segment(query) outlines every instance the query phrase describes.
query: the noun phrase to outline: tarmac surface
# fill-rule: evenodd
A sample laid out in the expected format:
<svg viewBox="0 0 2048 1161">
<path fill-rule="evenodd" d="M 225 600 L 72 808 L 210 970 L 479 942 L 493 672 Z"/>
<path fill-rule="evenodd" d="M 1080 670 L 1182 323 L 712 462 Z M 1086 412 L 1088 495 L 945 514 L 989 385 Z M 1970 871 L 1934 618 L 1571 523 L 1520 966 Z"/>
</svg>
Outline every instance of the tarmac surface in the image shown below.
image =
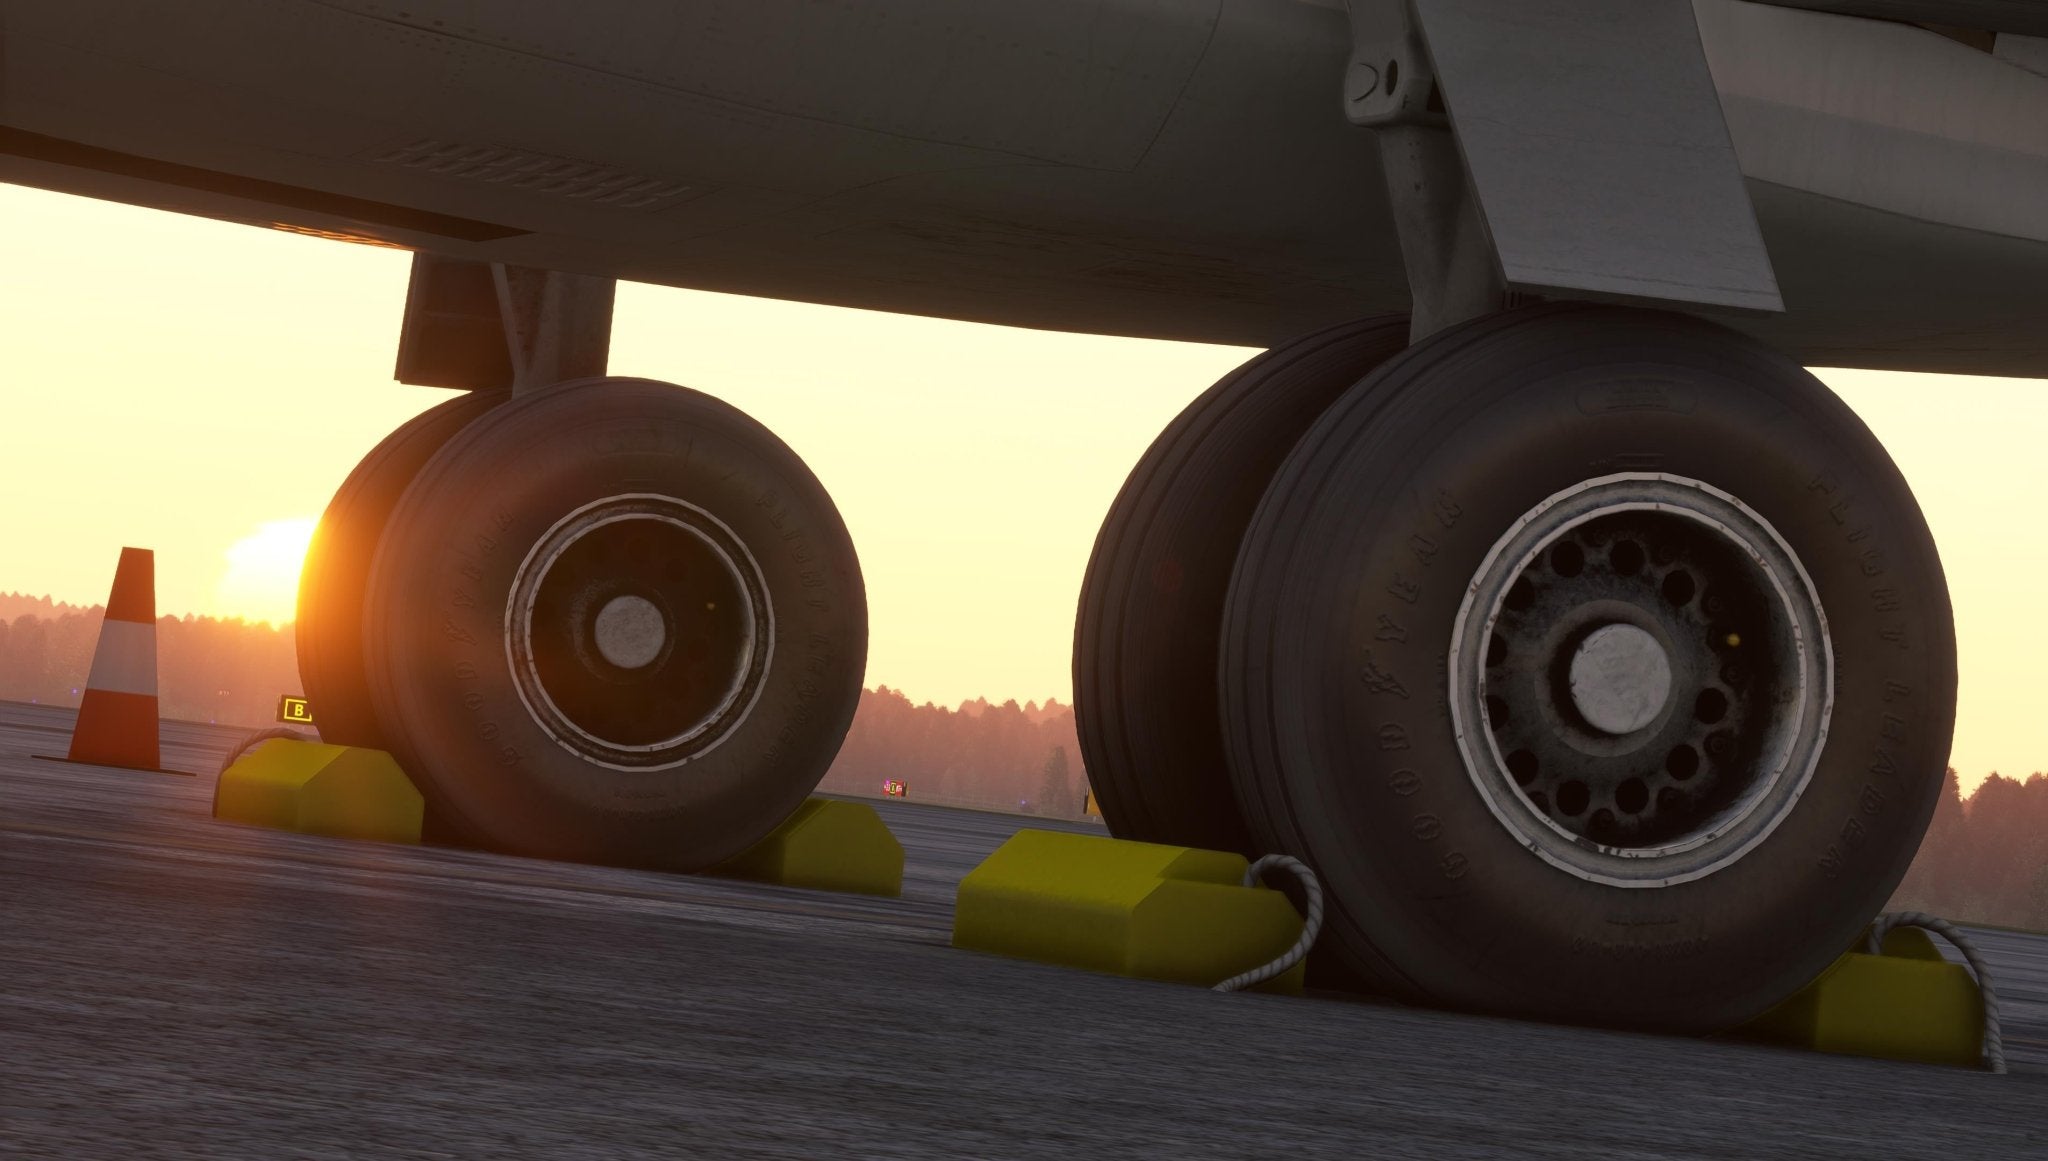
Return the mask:
<svg viewBox="0 0 2048 1161">
<path fill-rule="evenodd" d="M 34 760 L 66 749 L 72 711 L 0 702 L 0 1154 L 33 1157 L 1217 1157 L 2048 1158 L 2048 936 L 1975 931 L 2006 1002 L 2010 1076 L 1687 1039 L 1548 1026 L 1342 999 L 1225 995 L 964 953 L 947 947 L 954 884 L 1015 829 L 1040 820 L 895 802 L 877 803 L 908 852 L 904 897 L 884 900 L 445 850 L 318 839 L 213 822 L 210 775 L 241 730 L 164 722 L 165 761 L 188 778 Z"/>
</svg>

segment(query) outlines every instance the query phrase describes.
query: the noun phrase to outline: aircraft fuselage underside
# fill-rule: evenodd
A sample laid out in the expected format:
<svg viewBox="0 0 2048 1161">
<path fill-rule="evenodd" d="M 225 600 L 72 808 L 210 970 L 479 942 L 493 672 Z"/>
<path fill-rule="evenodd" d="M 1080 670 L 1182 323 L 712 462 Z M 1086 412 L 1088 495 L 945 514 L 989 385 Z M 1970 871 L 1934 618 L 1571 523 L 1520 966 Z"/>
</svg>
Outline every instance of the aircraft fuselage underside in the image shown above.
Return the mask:
<svg viewBox="0 0 2048 1161">
<path fill-rule="evenodd" d="M 1407 309 L 1409 296 L 1376 151 L 1338 107 L 1350 38 L 1335 0 L 1051 0 L 1025 5 L 910 0 L 821 6 L 790 1 L 467 5 L 448 0 L 201 0 L 175 5 L 0 2 L 0 179 L 206 215 L 373 239 L 475 259 L 716 290 L 1037 327 L 1265 346 L 1365 312 Z M 2017 375 L 2048 375 L 2048 223 L 2048 77 L 2040 40 L 2010 33 L 1976 46 L 1915 26 L 1726 0 L 1698 0 L 1697 16 L 1708 63 L 1786 311 L 1720 317 L 1808 363 Z"/>
</svg>

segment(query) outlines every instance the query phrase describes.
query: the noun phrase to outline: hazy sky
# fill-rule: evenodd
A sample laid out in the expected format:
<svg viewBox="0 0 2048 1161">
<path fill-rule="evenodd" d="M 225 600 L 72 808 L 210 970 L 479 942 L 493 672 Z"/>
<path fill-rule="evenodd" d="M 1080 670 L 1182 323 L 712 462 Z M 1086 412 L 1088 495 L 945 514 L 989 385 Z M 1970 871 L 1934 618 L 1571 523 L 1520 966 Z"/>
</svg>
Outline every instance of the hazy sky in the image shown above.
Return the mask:
<svg viewBox="0 0 2048 1161">
<path fill-rule="evenodd" d="M 84 604 L 103 603 L 121 545 L 156 549 L 159 611 L 288 619 L 294 583 L 273 548 L 314 517 L 358 458 L 390 429 L 447 394 L 390 380 L 409 259 L 403 254 L 0 185 L 0 490 L 0 587 Z M 833 495 L 854 536 L 868 584 L 872 632 L 867 680 L 947 704 L 973 697 L 1067 700 L 1074 602 L 1096 528 L 1126 473 L 1163 424 L 1251 350 L 1036 332 L 625 284 L 619 291 L 611 370 L 681 383 L 722 396 L 768 425 L 805 458 Z M 2047 768 L 2048 636 L 2041 581 L 2048 573 L 2048 382 L 1821 370 L 1884 441 L 1918 494 L 1941 549 L 1956 604 L 1962 679 L 1955 762 L 1968 786 L 1992 768 L 2012 775 Z"/>
</svg>

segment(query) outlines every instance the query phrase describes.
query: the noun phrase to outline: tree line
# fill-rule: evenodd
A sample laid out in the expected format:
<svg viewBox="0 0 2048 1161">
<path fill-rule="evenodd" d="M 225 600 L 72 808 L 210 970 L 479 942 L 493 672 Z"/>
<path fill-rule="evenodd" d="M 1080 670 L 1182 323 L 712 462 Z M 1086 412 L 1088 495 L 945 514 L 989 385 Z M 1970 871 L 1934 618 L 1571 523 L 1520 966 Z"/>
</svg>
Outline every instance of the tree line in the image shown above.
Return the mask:
<svg viewBox="0 0 2048 1161">
<path fill-rule="evenodd" d="M 930 703 L 914 704 L 901 692 L 884 686 L 863 691 L 846 741 L 820 788 L 832 792 L 880 796 L 886 782 L 900 782 L 908 800 L 1072 818 L 1082 816 L 1089 790 L 1081 767 L 1073 709 L 1050 699 L 1042 706 L 1010 700 L 997 705 L 980 698 L 951 709 Z"/>
<path fill-rule="evenodd" d="M 863 692 L 845 744 L 820 786 L 826 791 L 879 797 L 888 783 L 900 784 L 910 801 L 1071 818 L 1082 816 L 1089 792 L 1070 705 L 971 700 L 953 708 L 911 701 L 902 691 L 880 686 Z M 2048 930 L 2048 773 L 2020 779 L 1992 774 L 1965 798 L 1956 771 L 1950 768 L 1924 843 L 1889 908 L 1924 910 L 1959 921 Z M 299 691 L 291 627 L 191 616 L 158 618 L 159 684 L 162 716 L 259 728 L 273 723 L 278 696 Z M 0 699 L 76 706 L 97 640 L 101 611 L 8 594 L 0 596 Z"/>
<path fill-rule="evenodd" d="M 272 725 L 279 695 L 299 692 L 292 634 L 263 622 L 189 616 L 157 618 L 159 710 L 163 718 L 251 726 Z M 0 597 L 0 699 L 77 706 L 89 672 L 104 610 L 98 607 L 84 609 L 8 594 Z"/>
<path fill-rule="evenodd" d="M 2048 931 L 2048 773 L 2036 772 L 2023 780 L 1992 773 L 1966 799 L 1961 795 L 1957 771 L 1949 767 L 1942 794 L 1920 850 L 1888 909 L 1925 911 L 1956 921 Z"/>
</svg>

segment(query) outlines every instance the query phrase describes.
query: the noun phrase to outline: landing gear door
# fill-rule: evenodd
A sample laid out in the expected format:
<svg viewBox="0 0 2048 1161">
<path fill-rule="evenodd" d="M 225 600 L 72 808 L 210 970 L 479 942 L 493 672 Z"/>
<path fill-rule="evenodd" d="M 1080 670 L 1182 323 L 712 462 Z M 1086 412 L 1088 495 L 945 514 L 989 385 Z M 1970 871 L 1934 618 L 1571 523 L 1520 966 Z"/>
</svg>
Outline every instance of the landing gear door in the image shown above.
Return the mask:
<svg viewBox="0 0 2048 1161">
<path fill-rule="evenodd" d="M 1677 0 L 1413 0 L 1433 66 L 1508 288 L 1542 294 L 1775 311 L 1784 309 L 1703 52 L 1691 2 Z"/>
</svg>

